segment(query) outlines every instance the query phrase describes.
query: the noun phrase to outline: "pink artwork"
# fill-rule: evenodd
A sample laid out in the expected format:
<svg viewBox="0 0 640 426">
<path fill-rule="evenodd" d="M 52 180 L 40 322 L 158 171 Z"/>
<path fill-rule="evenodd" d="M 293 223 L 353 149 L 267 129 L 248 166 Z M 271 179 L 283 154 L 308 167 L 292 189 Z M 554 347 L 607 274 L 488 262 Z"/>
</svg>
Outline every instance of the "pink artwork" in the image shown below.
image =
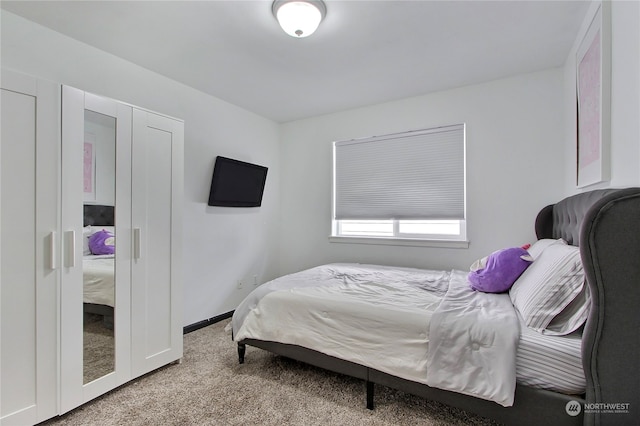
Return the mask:
<svg viewBox="0 0 640 426">
<path fill-rule="evenodd" d="M 86 142 L 84 144 L 83 171 L 83 192 L 86 194 L 94 194 L 94 148 L 92 143 Z"/>
<path fill-rule="evenodd" d="M 594 14 L 592 20 L 576 51 L 577 130 L 576 163 L 576 185 L 580 188 L 609 180 L 611 176 L 610 142 L 611 136 L 611 8 L 610 2 L 601 2 Z"/>
<path fill-rule="evenodd" d="M 578 66 L 579 120 L 578 136 L 579 134 L 578 159 L 579 169 L 582 169 L 600 159 L 601 135 L 601 123 L 600 119 L 601 115 L 600 107 L 601 103 L 600 95 L 601 91 L 601 77 L 600 70 L 601 56 L 600 35 L 599 30 Z"/>
</svg>

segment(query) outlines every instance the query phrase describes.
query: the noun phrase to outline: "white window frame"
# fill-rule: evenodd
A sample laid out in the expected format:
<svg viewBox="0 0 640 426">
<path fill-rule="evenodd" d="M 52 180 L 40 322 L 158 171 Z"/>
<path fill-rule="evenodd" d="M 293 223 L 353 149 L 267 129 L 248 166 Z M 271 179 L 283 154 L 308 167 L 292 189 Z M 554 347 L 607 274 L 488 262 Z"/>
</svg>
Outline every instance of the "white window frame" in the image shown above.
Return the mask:
<svg viewBox="0 0 640 426">
<path fill-rule="evenodd" d="M 362 234 L 357 236 L 355 233 L 343 233 L 341 229 L 341 221 L 333 219 L 332 222 L 332 233 L 329 238 L 330 242 L 339 243 L 373 244 L 386 245 L 417 246 L 454 248 L 468 248 L 469 244 L 467 239 L 466 220 L 462 220 L 458 221 L 460 228 L 460 233 L 455 235 L 447 234 L 411 234 L 399 232 L 399 220 L 390 220 L 393 228 L 391 234 L 387 235 Z"/>
</svg>

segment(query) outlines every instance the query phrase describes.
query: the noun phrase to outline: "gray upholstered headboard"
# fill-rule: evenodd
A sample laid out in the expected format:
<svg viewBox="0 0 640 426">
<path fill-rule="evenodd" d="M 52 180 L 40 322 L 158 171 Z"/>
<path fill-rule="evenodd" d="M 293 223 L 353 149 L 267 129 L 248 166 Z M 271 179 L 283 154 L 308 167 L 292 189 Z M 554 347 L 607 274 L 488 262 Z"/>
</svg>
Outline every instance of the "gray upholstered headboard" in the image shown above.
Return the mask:
<svg viewBox="0 0 640 426">
<path fill-rule="evenodd" d="M 83 226 L 93 225 L 102 226 L 114 226 L 115 221 L 114 210 L 114 206 L 84 204 L 84 222 Z"/>
<path fill-rule="evenodd" d="M 539 238 L 563 238 L 570 244 L 580 247 L 581 256 L 592 300 L 592 304 L 583 335 L 583 363 L 587 382 L 586 403 L 628 404 L 628 413 L 603 413 L 598 410 L 585 411 L 585 424 L 601 424 L 620 425 L 637 423 L 640 418 L 640 188 L 596 190 L 575 195 L 542 209 L 536 219 L 536 233 Z"/>
<path fill-rule="evenodd" d="M 562 238 L 570 244 L 575 246 L 579 246 L 581 225 L 588 210 L 593 206 L 595 202 L 600 200 L 606 195 L 620 191 L 619 189 L 603 189 L 578 194 L 564 199 L 556 204 L 550 205 L 541 210 L 536 218 L 535 229 L 538 239 L 547 238 L 551 238 L 555 239 Z"/>
</svg>

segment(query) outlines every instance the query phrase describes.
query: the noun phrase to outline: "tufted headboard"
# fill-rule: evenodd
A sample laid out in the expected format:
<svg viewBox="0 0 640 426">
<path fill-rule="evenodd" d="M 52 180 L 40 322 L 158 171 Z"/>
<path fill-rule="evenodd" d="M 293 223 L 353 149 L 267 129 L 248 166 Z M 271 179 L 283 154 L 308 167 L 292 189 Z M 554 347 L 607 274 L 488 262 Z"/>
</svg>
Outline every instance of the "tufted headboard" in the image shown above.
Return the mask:
<svg viewBox="0 0 640 426">
<path fill-rule="evenodd" d="M 538 238 L 563 238 L 570 244 L 580 247 L 581 256 L 592 300 L 590 313 L 583 334 L 583 363 L 587 382 L 586 403 L 628 404 L 628 414 L 612 413 L 603 413 L 597 410 L 585 411 L 585 424 L 619 425 L 632 424 L 640 418 L 640 188 L 597 190 L 574 195 L 541 210 L 536 219 L 535 228 Z"/>
<path fill-rule="evenodd" d="M 542 209 L 537 216 L 535 224 L 535 229 L 538 239 L 549 238 L 555 239 L 562 238 L 569 244 L 579 247 L 580 235 L 580 231 L 585 215 L 594 203 L 607 195 L 620 191 L 619 189 L 603 189 L 578 194 L 564 199 L 556 204 L 550 205 Z"/>
</svg>

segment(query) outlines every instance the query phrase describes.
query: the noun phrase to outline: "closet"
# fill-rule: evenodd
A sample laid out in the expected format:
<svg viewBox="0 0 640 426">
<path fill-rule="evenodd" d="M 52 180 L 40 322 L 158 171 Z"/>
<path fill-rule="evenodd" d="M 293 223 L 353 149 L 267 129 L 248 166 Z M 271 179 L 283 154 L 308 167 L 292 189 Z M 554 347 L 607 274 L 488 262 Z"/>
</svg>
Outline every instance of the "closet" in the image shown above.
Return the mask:
<svg viewBox="0 0 640 426">
<path fill-rule="evenodd" d="M 70 87 L 46 82 L 2 70 L 2 148 L 1 203 L 2 241 L 0 250 L 2 321 L 0 372 L 2 376 L 0 423 L 5 424 L 34 424 L 70 410 L 134 378 L 182 357 L 181 271 L 181 214 L 183 179 L 183 121 Z"/>
<path fill-rule="evenodd" d="M 0 222 L 0 422 L 7 425 L 33 424 L 57 414 L 58 335 L 57 318 L 59 311 L 57 291 L 59 287 L 59 227 L 60 119 L 59 111 L 60 99 L 59 86 L 2 70 L 1 79 Z"/>
</svg>

